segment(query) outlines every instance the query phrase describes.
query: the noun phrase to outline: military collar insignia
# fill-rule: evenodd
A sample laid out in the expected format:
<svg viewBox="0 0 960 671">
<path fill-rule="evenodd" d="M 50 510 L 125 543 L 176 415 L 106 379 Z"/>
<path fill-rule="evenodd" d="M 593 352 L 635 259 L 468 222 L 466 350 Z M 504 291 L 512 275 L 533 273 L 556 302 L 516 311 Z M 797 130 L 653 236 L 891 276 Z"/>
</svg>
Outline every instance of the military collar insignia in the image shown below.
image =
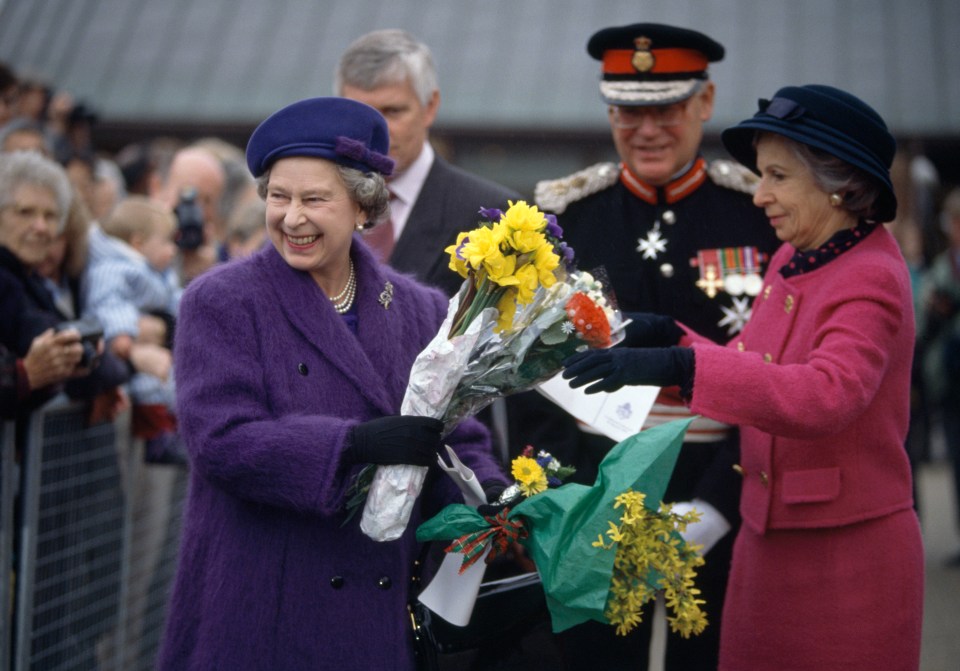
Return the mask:
<svg viewBox="0 0 960 671">
<path fill-rule="evenodd" d="M 650 50 L 652 41 L 649 37 L 642 36 L 635 39 L 634 43 L 636 50 L 631 58 L 631 65 L 639 72 L 648 72 L 652 70 L 655 64 L 655 57 Z"/>
<path fill-rule="evenodd" d="M 621 163 L 620 180 L 629 191 L 642 200 L 655 206 L 659 202 L 672 204 L 695 192 L 707 179 L 707 163 L 700 156 L 686 172 L 662 187 L 655 187 L 636 176 L 626 165 Z"/>
</svg>

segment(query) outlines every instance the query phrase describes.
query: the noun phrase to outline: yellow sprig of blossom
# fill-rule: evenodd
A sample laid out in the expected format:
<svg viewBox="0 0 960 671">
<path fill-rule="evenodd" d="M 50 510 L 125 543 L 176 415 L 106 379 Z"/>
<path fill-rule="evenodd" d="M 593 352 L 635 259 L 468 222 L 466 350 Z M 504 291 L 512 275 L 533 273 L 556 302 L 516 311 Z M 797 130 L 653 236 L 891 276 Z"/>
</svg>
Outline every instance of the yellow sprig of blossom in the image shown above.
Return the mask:
<svg viewBox="0 0 960 671">
<path fill-rule="evenodd" d="M 605 616 L 616 628 L 618 635 L 625 635 L 642 621 L 642 607 L 656 596 L 657 591 L 663 590 L 666 608 L 673 613 L 667 618 L 671 629 L 685 637 L 701 633 L 709 622 L 701 607 L 706 602 L 696 597 L 701 593 L 695 586 L 696 568 L 705 563 L 695 546 L 688 546 L 676 533 L 700 518 L 696 510 L 681 516 L 672 512 L 670 505 L 662 504 L 656 512 L 644 506 L 644 493 L 628 490 L 616 497 L 614 509 L 624 508 L 618 525 L 612 522 L 606 534 L 608 541 L 601 534 L 592 546 L 607 549 L 616 548 L 611 586 Z"/>
</svg>

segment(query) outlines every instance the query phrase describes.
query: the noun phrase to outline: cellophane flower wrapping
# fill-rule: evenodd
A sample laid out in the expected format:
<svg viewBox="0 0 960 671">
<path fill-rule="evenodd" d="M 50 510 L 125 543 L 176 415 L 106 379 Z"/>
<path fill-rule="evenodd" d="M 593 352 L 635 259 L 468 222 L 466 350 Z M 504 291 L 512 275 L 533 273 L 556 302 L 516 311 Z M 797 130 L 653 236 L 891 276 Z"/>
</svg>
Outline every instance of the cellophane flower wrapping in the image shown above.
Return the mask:
<svg viewBox="0 0 960 671">
<path fill-rule="evenodd" d="M 597 479 L 592 486 L 570 483 L 532 495 L 504 512 L 510 522 L 521 520 L 527 532 L 520 540 L 530 554 L 540 575 L 554 631 L 559 632 L 588 620 L 611 624 L 610 613 L 616 591 L 614 587 L 616 553 L 595 541 L 622 522 L 621 513 L 615 506 L 618 496 L 631 491 L 644 493 L 647 506 L 656 506 L 664 494 L 691 419 L 683 419 L 652 427 L 617 444 L 601 462 Z M 491 521 L 469 506 L 454 503 L 418 527 L 417 538 L 422 541 L 458 539 L 467 534 L 479 534 L 491 529 Z M 650 546 L 668 544 L 679 552 L 688 551 L 677 532 L 665 534 L 658 530 L 633 541 Z M 648 575 L 627 576 L 640 584 L 656 586 L 660 576 Z"/>
<path fill-rule="evenodd" d="M 450 267 L 466 278 L 459 292 L 450 300 L 447 316 L 437 335 L 414 361 L 400 413 L 428 416 L 443 420 L 445 434 L 453 430 L 460 421 L 477 413 L 497 398 L 529 390 L 560 372 L 564 358 L 582 349 L 610 347 L 622 339 L 623 320 L 611 293 L 598 276 L 572 268 L 573 252 L 562 241 L 555 219 L 520 200 L 505 212 L 483 208 L 480 213 L 490 219 L 476 229 L 460 234 L 456 244 L 446 249 L 451 258 Z M 422 466 L 379 466 L 368 489 L 360 526 L 368 537 L 380 541 L 399 539 L 405 529 L 428 470 Z"/>
</svg>

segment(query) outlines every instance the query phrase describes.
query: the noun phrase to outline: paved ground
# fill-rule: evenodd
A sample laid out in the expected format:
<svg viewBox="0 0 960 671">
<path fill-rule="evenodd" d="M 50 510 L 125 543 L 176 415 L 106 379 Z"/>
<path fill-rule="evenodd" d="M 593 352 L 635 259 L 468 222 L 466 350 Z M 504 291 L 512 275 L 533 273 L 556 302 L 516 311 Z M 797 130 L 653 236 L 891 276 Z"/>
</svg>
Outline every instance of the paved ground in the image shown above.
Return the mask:
<svg viewBox="0 0 960 671">
<path fill-rule="evenodd" d="M 918 482 L 921 518 L 927 559 L 926 570 L 925 610 L 923 632 L 921 671 L 956 671 L 960 666 L 960 567 L 945 568 L 944 561 L 960 551 L 960 534 L 957 530 L 955 495 L 947 462 L 940 460 L 925 465 L 920 469 Z"/>
</svg>

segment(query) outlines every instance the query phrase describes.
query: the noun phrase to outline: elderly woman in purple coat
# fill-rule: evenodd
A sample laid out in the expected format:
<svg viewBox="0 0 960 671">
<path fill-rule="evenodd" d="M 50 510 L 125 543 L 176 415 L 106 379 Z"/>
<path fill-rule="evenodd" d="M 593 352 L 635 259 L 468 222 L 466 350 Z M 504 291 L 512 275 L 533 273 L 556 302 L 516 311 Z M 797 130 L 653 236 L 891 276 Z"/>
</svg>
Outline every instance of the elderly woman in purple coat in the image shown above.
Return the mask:
<svg viewBox="0 0 960 671">
<path fill-rule="evenodd" d="M 375 110 L 355 101 L 317 97 L 290 105 L 265 120 L 250 138 L 246 158 L 266 204 L 266 228 L 272 244 L 251 257 L 219 266 L 191 283 L 183 297 L 175 350 L 178 373 L 178 414 L 191 462 L 191 478 L 179 567 L 159 668 L 169 670 L 409 670 L 415 666 L 407 605 L 411 571 L 419 550 L 413 533 L 422 514 L 418 509 L 400 540 L 378 543 L 361 533 L 357 517 L 346 522 L 344 507 L 351 481 L 365 463 L 433 465 L 442 438 L 439 420 L 398 415 L 412 361 L 438 330 L 447 310 L 444 296 L 377 262 L 356 232 L 384 216 L 389 198 L 383 177 L 392 171 L 386 123 Z M 490 451 L 487 431 L 475 420 L 467 420 L 445 439 L 483 483 L 502 486 L 506 479 Z M 445 477 L 428 480 L 420 506 L 458 501 L 459 490 Z"/>
</svg>

